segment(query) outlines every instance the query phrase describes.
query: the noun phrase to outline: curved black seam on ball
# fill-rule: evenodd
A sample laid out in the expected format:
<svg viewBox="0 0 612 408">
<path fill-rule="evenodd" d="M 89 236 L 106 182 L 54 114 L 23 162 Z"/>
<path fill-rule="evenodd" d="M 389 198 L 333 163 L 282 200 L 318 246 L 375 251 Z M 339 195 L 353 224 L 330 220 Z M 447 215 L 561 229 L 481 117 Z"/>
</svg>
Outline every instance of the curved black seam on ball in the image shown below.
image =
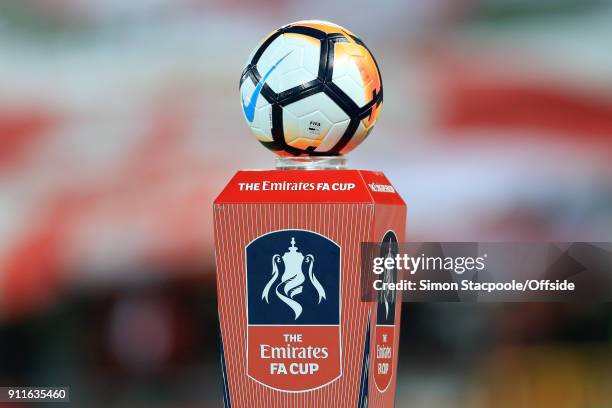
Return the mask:
<svg viewBox="0 0 612 408">
<path fill-rule="evenodd" d="M 274 92 L 270 86 L 266 83 L 262 87 L 261 93 L 268 102 L 278 102 L 284 106 L 291 103 L 307 97 L 313 94 L 313 91 L 322 91 L 322 85 L 318 78 L 279 93 Z M 250 71 L 253 75 L 254 80 L 256 85 L 261 79 L 261 75 L 257 69 L 257 67 L 253 67 L 251 71 Z"/>
<path fill-rule="evenodd" d="M 249 75 L 249 72 L 251 68 L 251 66 L 249 63 L 246 68 L 242 71 L 239 82 L 239 90 L 246 79 Z"/>
<path fill-rule="evenodd" d="M 338 142 L 328 151 L 327 155 L 339 155 L 341 151 L 348 143 L 353 137 L 358 127 L 360 121 L 356 118 L 351 118 L 346 130 Z"/>
<path fill-rule="evenodd" d="M 253 75 L 250 70 L 246 70 L 248 71 L 245 71 L 244 75 L 240 80 L 239 91 L 240 91 L 244 82 L 249 78 L 250 78 L 254 86 L 256 86 L 257 82 L 255 77 Z"/>
<path fill-rule="evenodd" d="M 281 151 L 282 151 L 282 148 L 278 147 L 277 143 L 274 141 L 266 142 L 268 141 L 260 141 L 261 144 L 268 149 L 274 152 Z"/>
<path fill-rule="evenodd" d="M 299 156 L 306 153 L 306 151 L 291 146 L 287 144 L 285 144 L 285 148 L 284 146 L 283 150 L 284 151 L 291 154 L 295 156 Z"/>
<path fill-rule="evenodd" d="M 365 44 L 361 39 L 354 35 L 348 33 L 344 33 L 347 35 L 352 38 L 354 42 L 362 46 L 367 49 L 366 45 Z"/>
<path fill-rule="evenodd" d="M 273 151 L 283 151 L 294 156 L 299 156 L 305 154 L 312 156 L 316 156 L 339 155 L 335 152 L 317 152 L 313 150 L 317 148 L 312 146 L 304 150 L 291 146 L 286 142 L 284 134 L 283 115 L 283 108 L 277 103 L 272 103 L 272 128 L 271 130 L 273 141 L 269 142 L 261 142 L 265 147 Z"/>
<path fill-rule="evenodd" d="M 249 72 L 251 73 L 257 84 L 261 79 L 261 75 L 258 70 L 256 66 L 252 66 L 252 67 Z"/>
<path fill-rule="evenodd" d="M 304 153 L 305 151 L 291 146 L 287 144 L 284 136 L 283 119 L 283 110 L 281 106 L 276 103 L 272 104 L 272 127 L 271 131 L 274 145 L 270 141 L 266 147 L 272 150 L 281 150 L 293 155 L 297 156 Z"/>
<path fill-rule="evenodd" d="M 277 100 L 278 96 L 271 88 L 267 83 L 264 83 L 262 87 L 261 93 L 270 103 Z M 262 77 L 258 70 L 256 66 L 253 66 L 251 70 L 252 75 L 255 85 L 256 85 L 260 82 Z"/>
<path fill-rule="evenodd" d="M 276 101 L 277 97 L 276 93 L 265 83 L 261 90 L 261 94 L 268 103 L 272 103 Z M 255 86 L 260 82 L 261 76 L 258 71 L 256 67 L 252 67 L 252 69 L 248 72 L 249 76 L 252 80 Z"/>
<path fill-rule="evenodd" d="M 266 84 L 264 84 L 262 88 L 261 93 L 267 101 L 271 103 L 277 101 L 278 99 L 278 95 Z"/>
<path fill-rule="evenodd" d="M 331 33 L 327 35 L 327 38 L 333 42 L 349 42 L 349 41 L 344 34 L 340 33 Z"/>
<path fill-rule="evenodd" d="M 378 106 L 383 102 L 382 88 L 381 91 L 377 93 L 374 90 L 374 96 L 373 94 L 372 100 L 362 107 L 358 115 L 360 119 L 362 119 L 370 115 L 374 105 Z"/>
<path fill-rule="evenodd" d="M 273 102 L 272 107 L 272 123 L 271 132 L 273 141 L 269 143 L 265 146 L 269 148 L 273 147 L 277 150 L 283 150 L 286 144 L 284 139 L 282 107 Z"/>
<path fill-rule="evenodd" d="M 334 64 L 334 42 L 328 39 L 325 41 L 327 45 L 326 62 L 326 68 L 324 74 L 323 83 L 326 84 L 332 81 L 333 72 Z"/>
<path fill-rule="evenodd" d="M 300 34 L 318 39 L 319 40 L 325 39 L 327 36 L 326 32 L 311 27 L 296 25 L 291 25 L 282 28 L 278 31 L 282 34 L 287 33 L 291 33 Z"/>
<path fill-rule="evenodd" d="M 348 39 L 341 34 L 333 34 L 329 35 L 327 39 L 328 47 L 327 58 L 328 60 L 324 83 L 331 82 L 333 78 L 333 74 L 335 53 L 335 43 L 342 42 L 348 42 Z"/>
<path fill-rule="evenodd" d="M 277 102 L 279 105 L 284 107 L 288 105 L 316 94 L 323 91 L 323 86 L 318 79 L 314 79 L 316 80 L 310 81 L 306 84 L 295 87 L 280 94 Z"/>
<path fill-rule="evenodd" d="M 336 152 L 330 152 L 332 151 L 325 152 L 321 152 L 313 151 L 308 153 L 311 156 L 339 156 L 340 154 Z"/>
<path fill-rule="evenodd" d="M 311 88 L 317 88 L 322 86 L 317 78 L 313 80 L 309 81 L 296 86 L 282 92 L 278 93 L 278 101 L 281 102 L 286 99 L 290 98 L 294 95 L 307 90 Z"/>
<path fill-rule="evenodd" d="M 326 73 L 328 69 L 329 57 L 329 51 L 328 53 L 329 46 L 327 38 L 320 40 L 320 46 L 319 65 L 317 79 L 323 83 L 325 82 L 326 78 Z"/>
<path fill-rule="evenodd" d="M 359 106 L 354 103 L 354 101 L 335 84 L 332 82 L 328 82 L 324 87 L 323 92 L 331 98 L 350 118 L 357 118 L 360 112 Z"/>
<path fill-rule="evenodd" d="M 277 31 L 270 35 L 262 44 L 257 50 L 252 58 L 250 62 L 251 66 L 256 66 L 256 65 L 260 58 L 263 53 L 274 40 L 282 34 L 282 30 L 277 30 Z"/>
</svg>

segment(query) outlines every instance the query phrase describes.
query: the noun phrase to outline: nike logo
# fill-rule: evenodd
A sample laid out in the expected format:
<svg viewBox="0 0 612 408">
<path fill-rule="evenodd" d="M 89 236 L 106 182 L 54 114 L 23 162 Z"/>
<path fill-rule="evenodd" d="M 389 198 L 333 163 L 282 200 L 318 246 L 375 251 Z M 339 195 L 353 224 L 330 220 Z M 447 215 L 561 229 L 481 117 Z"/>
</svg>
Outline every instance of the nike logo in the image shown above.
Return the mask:
<svg viewBox="0 0 612 408">
<path fill-rule="evenodd" d="M 264 85 L 266 81 L 269 76 L 275 69 L 287 56 L 293 52 L 293 49 L 277 61 L 265 74 L 257 84 L 252 94 L 248 105 L 247 106 L 242 99 L 242 104 L 244 112 L 248 122 L 252 122 L 254 120 L 256 103 L 259 96 Z"/>
</svg>

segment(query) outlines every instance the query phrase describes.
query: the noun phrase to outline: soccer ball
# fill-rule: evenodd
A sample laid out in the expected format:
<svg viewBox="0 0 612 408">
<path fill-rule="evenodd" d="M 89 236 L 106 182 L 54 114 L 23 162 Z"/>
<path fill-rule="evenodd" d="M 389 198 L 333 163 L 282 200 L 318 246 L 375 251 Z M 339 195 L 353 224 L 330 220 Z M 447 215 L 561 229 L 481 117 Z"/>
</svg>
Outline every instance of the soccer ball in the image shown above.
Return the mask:
<svg viewBox="0 0 612 408">
<path fill-rule="evenodd" d="M 253 133 L 262 144 L 281 156 L 337 156 L 347 153 L 361 143 L 372 130 L 382 107 L 383 94 L 381 76 L 375 59 L 363 42 L 352 33 L 344 28 L 329 22 L 311 20 L 297 22 L 282 27 L 267 36 L 249 57 L 240 79 L 240 92 L 244 116 Z"/>
</svg>

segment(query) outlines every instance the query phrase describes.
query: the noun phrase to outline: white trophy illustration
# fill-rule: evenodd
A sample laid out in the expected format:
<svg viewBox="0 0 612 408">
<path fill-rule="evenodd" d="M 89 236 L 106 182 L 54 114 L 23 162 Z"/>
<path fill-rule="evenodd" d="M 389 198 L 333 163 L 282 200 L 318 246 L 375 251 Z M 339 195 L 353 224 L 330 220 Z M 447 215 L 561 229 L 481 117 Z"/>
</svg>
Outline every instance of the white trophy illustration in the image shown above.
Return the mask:
<svg viewBox="0 0 612 408">
<path fill-rule="evenodd" d="M 278 265 L 282 262 L 285 268 L 280 280 L 275 286 L 275 292 L 278 298 L 292 309 L 295 315 L 295 321 L 302 313 L 303 309 L 301 304 L 294 297 L 302 293 L 304 283 L 306 279 L 302 269 L 304 263 L 308 264 L 308 276 L 311 283 L 318 293 L 318 304 L 326 298 L 325 291 L 313 272 L 314 261 L 315 257 L 311 254 L 304 256 L 295 245 L 295 239 L 291 238 L 291 245 L 282 257 L 278 254 L 273 255 L 272 260 L 272 277 L 266 285 L 262 293 L 262 299 L 269 303 L 269 291 L 276 281 L 278 277 L 279 273 Z"/>
</svg>

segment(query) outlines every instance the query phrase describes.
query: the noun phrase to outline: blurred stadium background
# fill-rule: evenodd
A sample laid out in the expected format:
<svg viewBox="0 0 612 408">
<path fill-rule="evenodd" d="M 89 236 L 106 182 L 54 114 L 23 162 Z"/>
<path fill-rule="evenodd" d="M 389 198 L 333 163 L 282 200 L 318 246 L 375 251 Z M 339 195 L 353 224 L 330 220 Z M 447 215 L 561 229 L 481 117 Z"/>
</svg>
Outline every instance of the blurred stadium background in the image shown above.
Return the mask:
<svg viewBox="0 0 612 408">
<path fill-rule="evenodd" d="M 240 70 L 251 48 L 272 29 L 295 20 L 318 17 L 345 25 L 365 40 L 380 64 L 385 88 L 385 105 L 373 135 L 349 158 L 352 167 L 384 170 L 408 202 L 408 235 L 411 240 L 612 240 L 612 0 L 595 0 L 323 1 L 151 0 L 0 0 L 0 385 L 70 385 L 74 407 L 219 406 L 221 394 L 210 202 L 237 168 L 272 168 L 273 156 L 258 145 L 243 122 L 237 89 Z M 403 315 L 397 405 L 401 407 L 612 407 L 612 306 L 601 304 L 508 304 L 502 305 L 406 304 Z"/>
</svg>

